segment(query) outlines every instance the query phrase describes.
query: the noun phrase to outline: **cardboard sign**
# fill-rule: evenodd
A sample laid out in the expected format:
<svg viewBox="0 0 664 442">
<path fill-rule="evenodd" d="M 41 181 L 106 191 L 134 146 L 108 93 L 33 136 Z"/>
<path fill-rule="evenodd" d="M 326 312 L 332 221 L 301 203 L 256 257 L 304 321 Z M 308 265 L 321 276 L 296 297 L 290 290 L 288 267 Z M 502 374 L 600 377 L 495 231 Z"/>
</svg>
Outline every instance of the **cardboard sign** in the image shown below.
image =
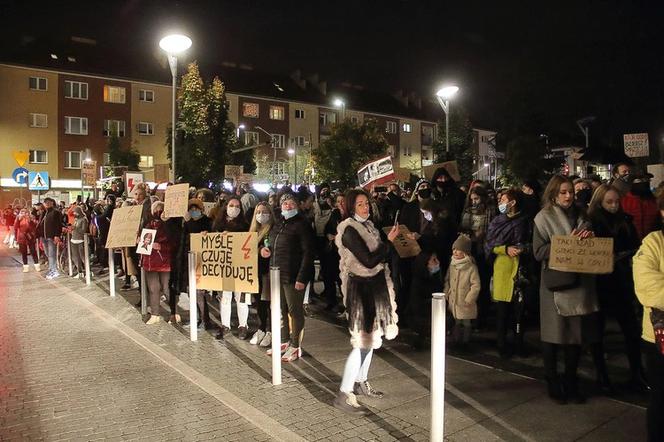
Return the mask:
<svg viewBox="0 0 664 442">
<path fill-rule="evenodd" d="M 138 245 L 137 243 L 136 253 L 144 255 L 151 255 L 157 231 L 154 229 L 147 229 L 142 229 Z"/>
<path fill-rule="evenodd" d="M 164 211 L 163 213 L 165 217 L 182 217 L 187 213 L 189 196 L 189 183 L 183 183 L 169 186 L 166 188 L 164 202 Z"/>
<path fill-rule="evenodd" d="M 81 172 L 82 185 L 88 187 L 94 187 L 96 184 L 97 175 L 96 172 L 96 161 L 83 161 L 82 165 Z"/>
<path fill-rule="evenodd" d="M 624 148 L 625 154 L 629 157 L 645 157 L 649 156 L 649 144 L 648 133 L 636 133 L 634 134 L 624 134 Z"/>
<path fill-rule="evenodd" d="M 393 244 L 400 258 L 407 258 L 417 256 L 421 252 L 421 248 L 416 240 L 406 235 L 412 232 L 404 225 L 399 225 L 399 233 Z M 383 230 L 386 234 L 391 231 L 392 227 L 384 227 Z"/>
<path fill-rule="evenodd" d="M 556 270 L 569 272 L 599 274 L 605 274 L 613 272 L 613 238 L 596 238 L 580 239 L 575 236 L 568 236 L 556 235 L 551 238 L 551 244 L 549 260 L 549 267 Z"/>
<path fill-rule="evenodd" d="M 224 168 L 224 177 L 234 179 L 238 177 L 239 175 L 243 174 L 243 166 L 241 165 L 225 165 Z"/>
<path fill-rule="evenodd" d="M 125 182 L 125 187 L 128 196 L 132 198 L 136 198 L 135 189 L 136 191 L 136 185 L 144 182 L 144 176 L 142 172 L 125 172 L 124 176 Z"/>
<path fill-rule="evenodd" d="M 450 175 L 457 183 L 461 181 L 460 175 L 458 170 L 458 166 L 456 161 L 447 161 L 449 162 L 440 163 L 422 167 L 424 176 L 427 180 L 431 180 L 436 170 L 441 167 L 445 168 Z"/>
<path fill-rule="evenodd" d="M 229 232 L 225 233 L 190 234 L 191 251 L 197 252 L 197 288 L 206 290 L 233 291 L 248 293 L 259 293 L 258 268 L 257 233 L 253 232 Z"/>
<path fill-rule="evenodd" d="M 111 220 L 109 231 L 105 247 L 107 248 L 126 247 L 131 247 L 136 246 L 136 239 L 141 219 L 142 209 L 142 205 L 131 206 L 116 208 L 113 213 Z"/>
<path fill-rule="evenodd" d="M 361 187 L 365 187 L 374 182 L 382 178 L 393 179 L 394 175 L 394 169 L 391 156 L 388 156 L 372 162 L 362 167 L 357 173 L 358 181 Z"/>
</svg>

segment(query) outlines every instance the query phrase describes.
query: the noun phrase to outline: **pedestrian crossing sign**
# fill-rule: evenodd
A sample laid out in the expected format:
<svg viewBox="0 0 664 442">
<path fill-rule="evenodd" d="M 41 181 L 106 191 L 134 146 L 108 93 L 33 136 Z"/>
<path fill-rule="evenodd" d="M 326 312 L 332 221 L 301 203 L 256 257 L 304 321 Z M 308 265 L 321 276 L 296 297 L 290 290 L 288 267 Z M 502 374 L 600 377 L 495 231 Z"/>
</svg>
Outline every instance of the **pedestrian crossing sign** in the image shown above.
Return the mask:
<svg viewBox="0 0 664 442">
<path fill-rule="evenodd" d="M 49 190 L 49 177 L 48 172 L 44 171 L 37 172 L 29 172 L 28 180 L 29 186 L 28 186 L 30 190 L 34 190 L 43 191 Z"/>
</svg>

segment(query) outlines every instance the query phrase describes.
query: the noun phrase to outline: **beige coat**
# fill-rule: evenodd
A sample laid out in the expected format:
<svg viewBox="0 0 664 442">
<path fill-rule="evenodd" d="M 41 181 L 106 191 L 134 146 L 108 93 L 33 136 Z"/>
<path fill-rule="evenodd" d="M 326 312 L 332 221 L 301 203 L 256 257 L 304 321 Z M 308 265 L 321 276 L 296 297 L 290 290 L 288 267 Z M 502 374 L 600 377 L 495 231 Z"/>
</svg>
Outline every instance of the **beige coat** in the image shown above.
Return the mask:
<svg viewBox="0 0 664 442">
<path fill-rule="evenodd" d="M 472 258 L 468 256 L 460 263 L 455 265 L 453 260 L 448 269 L 444 283 L 444 292 L 447 296 L 448 304 L 449 309 L 455 319 L 476 319 L 478 314 L 476 302 L 480 292 L 481 284 L 477 267 Z"/>
</svg>

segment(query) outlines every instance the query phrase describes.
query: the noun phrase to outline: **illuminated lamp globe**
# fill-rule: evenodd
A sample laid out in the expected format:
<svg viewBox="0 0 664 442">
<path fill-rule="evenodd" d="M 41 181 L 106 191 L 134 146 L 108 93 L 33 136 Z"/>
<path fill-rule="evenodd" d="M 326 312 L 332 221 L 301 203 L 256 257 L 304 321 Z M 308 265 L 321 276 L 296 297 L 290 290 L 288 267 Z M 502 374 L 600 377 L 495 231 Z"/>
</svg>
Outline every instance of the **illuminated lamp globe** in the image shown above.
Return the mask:
<svg viewBox="0 0 664 442">
<path fill-rule="evenodd" d="M 173 34 L 162 38 L 159 43 L 159 46 L 166 52 L 170 54 L 177 54 L 182 52 L 188 49 L 192 44 L 192 40 L 188 37 L 184 35 L 178 34 Z"/>
</svg>

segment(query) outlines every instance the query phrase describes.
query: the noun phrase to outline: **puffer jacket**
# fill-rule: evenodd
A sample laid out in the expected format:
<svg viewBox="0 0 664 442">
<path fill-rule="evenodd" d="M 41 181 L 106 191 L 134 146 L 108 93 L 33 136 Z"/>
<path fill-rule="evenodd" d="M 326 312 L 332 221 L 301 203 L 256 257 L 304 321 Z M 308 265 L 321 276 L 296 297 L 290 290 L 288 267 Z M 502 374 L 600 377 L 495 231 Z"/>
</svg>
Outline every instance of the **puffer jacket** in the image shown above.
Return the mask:
<svg viewBox="0 0 664 442">
<path fill-rule="evenodd" d="M 661 215 L 657 206 L 657 201 L 652 195 L 648 196 L 638 196 L 631 191 L 621 199 L 621 205 L 624 212 L 632 216 L 632 221 L 640 240 L 650 233 L 658 229 Z"/>
<path fill-rule="evenodd" d="M 14 227 L 16 240 L 18 244 L 27 244 L 35 241 L 36 235 L 37 223 L 29 215 L 22 218 L 17 217 L 14 223 Z"/>
<path fill-rule="evenodd" d="M 471 255 L 465 258 L 456 264 L 452 261 L 449 267 L 445 278 L 444 289 L 448 299 L 448 308 L 455 319 L 476 319 L 478 314 L 476 302 L 480 292 L 481 284 L 478 269 Z"/>
<path fill-rule="evenodd" d="M 145 226 L 146 229 L 156 229 L 156 235 L 154 244 L 160 244 L 160 250 L 153 249 L 151 255 L 141 255 L 141 265 L 146 271 L 159 272 L 170 272 L 171 268 L 171 255 L 173 247 L 173 242 L 169 236 L 166 227 L 165 222 L 160 219 L 156 219 L 152 218 Z"/>
<path fill-rule="evenodd" d="M 642 337 L 646 342 L 655 343 L 655 337 L 652 323 L 650 319 L 650 315 L 652 308 L 664 310 L 664 292 L 661 287 L 664 287 L 664 234 L 661 230 L 651 233 L 644 238 L 642 244 L 633 259 L 633 268 L 635 289 L 638 300 L 643 306 Z"/>
<path fill-rule="evenodd" d="M 291 283 L 300 282 L 306 284 L 313 279 L 314 269 L 314 235 L 310 221 L 299 213 L 286 221 L 281 215 L 270 231 L 269 236 L 269 241 L 271 252 L 271 265 L 279 267 L 282 283 Z"/>
</svg>

